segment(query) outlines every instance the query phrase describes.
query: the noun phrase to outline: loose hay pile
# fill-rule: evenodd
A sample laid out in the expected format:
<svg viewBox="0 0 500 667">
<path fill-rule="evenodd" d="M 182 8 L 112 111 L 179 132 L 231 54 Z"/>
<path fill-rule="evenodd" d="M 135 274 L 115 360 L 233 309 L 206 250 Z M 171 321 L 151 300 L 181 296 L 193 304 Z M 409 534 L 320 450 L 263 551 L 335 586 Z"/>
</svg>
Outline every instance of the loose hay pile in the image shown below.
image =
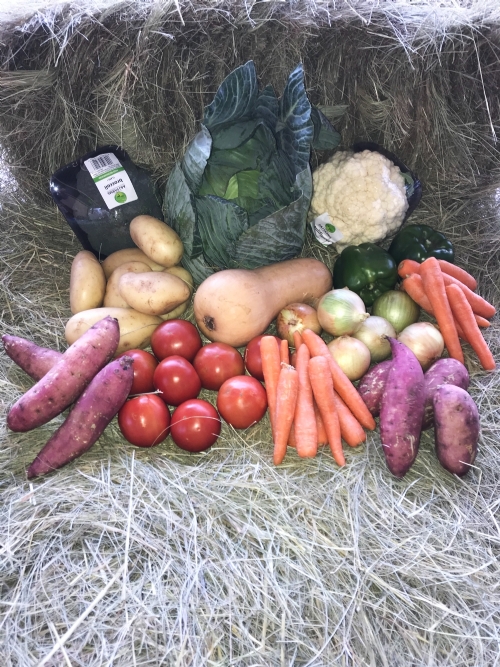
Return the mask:
<svg viewBox="0 0 500 667">
<path fill-rule="evenodd" d="M 377 435 L 370 434 L 365 447 L 347 453 L 348 465 L 339 472 L 328 452 L 306 462 L 289 453 L 282 468 L 271 466 L 268 421 L 243 434 L 225 428 L 217 445 L 202 456 L 185 456 L 169 442 L 149 451 L 132 450 L 113 424 L 90 453 L 72 465 L 29 485 L 23 471 L 53 430 L 53 423 L 27 434 L 6 433 L 4 416 L 9 404 L 29 386 L 29 381 L 2 353 L 0 383 L 2 414 L 0 461 L 0 665 L 145 665 L 498 665 L 500 615 L 499 574 L 500 374 L 483 374 L 470 354 L 471 392 L 480 409 L 482 430 L 477 467 L 462 481 L 438 468 L 430 435 L 424 436 L 417 462 L 404 480 L 393 479 L 386 469 Z M 457 259 L 479 279 L 481 294 L 500 306 L 500 165 L 495 133 L 500 131 L 500 14 L 496 1 L 462 3 L 445 2 L 266 3 L 254 6 L 237 3 L 107 3 L 102 13 L 77 5 L 20 19 L 20 9 L 0 17 L 0 145 L 10 173 L 1 175 L 1 330 L 31 338 L 40 344 L 64 349 L 63 326 L 68 316 L 69 267 L 80 246 L 48 198 L 47 179 L 55 169 L 100 143 L 119 142 L 163 183 L 220 80 L 235 66 L 252 57 L 262 78 L 280 89 L 289 70 L 302 59 L 312 102 L 343 112 L 338 123 L 345 148 L 355 139 L 372 139 L 397 153 L 424 180 L 424 200 L 411 220 L 443 228 L 456 244 Z M 500 361 L 499 317 L 486 334 L 496 359 Z M 334 259 L 309 238 L 304 253 Z"/>
</svg>

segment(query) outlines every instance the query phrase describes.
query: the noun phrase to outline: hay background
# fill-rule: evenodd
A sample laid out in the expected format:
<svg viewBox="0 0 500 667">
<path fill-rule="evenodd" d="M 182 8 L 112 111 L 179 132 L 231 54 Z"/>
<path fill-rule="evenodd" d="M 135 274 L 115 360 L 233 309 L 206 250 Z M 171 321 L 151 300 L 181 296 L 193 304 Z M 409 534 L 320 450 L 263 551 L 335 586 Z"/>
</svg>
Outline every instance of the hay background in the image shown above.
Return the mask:
<svg viewBox="0 0 500 667">
<path fill-rule="evenodd" d="M 347 452 L 348 466 L 340 472 L 327 452 L 303 462 L 291 452 L 278 470 L 270 464 L 270 439 L 267 419 L 244 435 L 225 427 L 216 447 L 199 456 L 184 455 L 170 441 L 146 452 L 127 446 L 114 423 L 90 453 L 55 474 L 28 484 L 23 471 L 53 430 L 53 423 L 27 434 L 7 434 L 4 417 L 9 405 L 31 383 L 1 352 L 0 359 L 0 526 L 0 663 L 5 666 L 258 665 L 497 665 L 500 661 L 499 531 L 500 407 L 499 373 L 484 375 L 468 353 L 472 393 L 481 411 L 482 433 L 476 468 L 462 481 L 438 468 L 430 435 L 425 434 L 416 464 L 403 480 L 392 479 L 385 466 L 377 434 L 370 434 L 366 446 Z M 214 2 L 83 3 L 51 9 L 40 3 L 38 14 L 21 5 L 0 10 L 0 146 L 10 173 L 1 175 L 0 304 L 2 330 L 64 350 L 63 327 L 67 317 L 70 261 L 80 248 L 48 197 L 47 178 L 56 168 L 100 143 L 117 140 L 163 183 L 221 79 L 236 65 L 253 57 L 261 79 L 281 89 L 289 70 L 302 58 L 312 102 L 345 107 L 338 125 L 346 147 L 355 139 L 375 139 L 397 153 L 424 180 L 424 200 L 412 218 L 445 230 L 456 244 L 458 261 L 479 277 L 481 293 L 500 306 L 499 156 L 495 138 L 499 131 L 500 13 L 496 2 L 308 2 L 247 4 Z M 498 361 L 500 357 L 498 317 L 486 334 Z M 308 239 L 304 252 L 332 262 L 333 256 Z"/>
</svg>

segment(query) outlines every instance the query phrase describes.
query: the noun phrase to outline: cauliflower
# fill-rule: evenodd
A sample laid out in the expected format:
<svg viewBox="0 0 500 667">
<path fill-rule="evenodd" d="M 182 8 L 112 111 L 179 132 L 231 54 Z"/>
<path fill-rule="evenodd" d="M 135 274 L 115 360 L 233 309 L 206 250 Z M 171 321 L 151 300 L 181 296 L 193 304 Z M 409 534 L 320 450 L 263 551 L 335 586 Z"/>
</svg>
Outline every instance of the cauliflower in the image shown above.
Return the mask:
<svg viewBox="0 0 500 667">
<path fill-rule="evenodd" d="M 313 174 L 313 193 L 308 218 L 320 240 L 322 229 L 331 232 L 329 242 L 336 242 L 340 248 L 365 242 L 378 242 L 398 229 L 404 219 L 408 206 L 404 178 L 399 168 L 387 158 L 375 151 L 365 150 L 361 152 L 341 151 L 334 154 L 330 160 L 317 168 Z M 315 226 L 315 220 L 320 217 Z M 336 229 L 331 229 L 329 223 Z"/>
</svg>

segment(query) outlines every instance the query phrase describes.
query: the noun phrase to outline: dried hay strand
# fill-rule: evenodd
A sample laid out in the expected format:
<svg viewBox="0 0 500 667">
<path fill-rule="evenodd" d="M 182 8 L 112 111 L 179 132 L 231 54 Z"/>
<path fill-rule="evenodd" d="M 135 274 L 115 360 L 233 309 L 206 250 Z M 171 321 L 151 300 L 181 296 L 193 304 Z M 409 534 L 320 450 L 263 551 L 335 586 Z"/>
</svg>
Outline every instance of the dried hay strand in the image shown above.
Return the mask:
<svg viewBox="0 0 500 667">
<path fill-rule="evenodd" d="M 378 433 L 370 434 L 365 446 L 346 452 L 347 466 L 339 471 L 327 450 L 306 461 L 289 452 L 282 467 L 272 467 L 268 419 L 243 433 L 224 426 L 221 438 L 209 452 L 194 456 L 183 453 L 170 440 L 151 450 L 134 449 L 123 440 L 115 421 L 89 453 L 54 474 L 28 484 L 23 471 L 63 417 L 29 434 L 8 433 L 4 417 L 9 405 L 31 385 L 27 377 L 0 353 L 0 526 L 0 664 L 8 666 L 253 665 L 497 665 L 500 652 L 499 545 L 500 373 L 484 374 L 466 346 L 472 393 L 481 413 L 480 453 L 471 472 L 461 481 L 438 467 L 431 432 L 424 435 L 416 464 L 402 481 L 392 477 L 385 466 Z M 424 198 L 411 219 L 443 230 L 454 241 L 458 262 L 478 277 L 480 294 L 500 306 L 499 162 L 494 136 L 498 131 L 498 3 L 379 3 L 374 13 L 372 3 L 339 4 L 335 10 L 321 2 L 256 6 L 249 15 L 238 4 L 171 5 L 148 2 L 133 8 L 128 2 L 96 14 L 83 5 L 37 15 L 17 29 L 2 16 L 2 71 L 0 81 L 0 144 L 10 171 L 2 174 L 0 233 L 0 306 L 2 331 L 31 338 L 39 344 L 64 350 L 63 327 L 69 315 L 69 269 L 79 244 L 48 198 L 46 183 L 51 171 L 99 143 L 119 140 L 137 162 L 150 168 L 161 182 L 192 135 L 204 106 L 226 72 L 252 56 L 262 79 L 281 86 L 289 70 L 302 58 L 313 102 L 346 109 L 338 124 L 346 148 L 354 139 L 371 138 L 393 150 L 424 179 Z M 334 254 L 308 238 L 303 252 L 333 264 Z M 485 333 L 496 359 L 500 361 L 499 317 Z"/>
</svg>

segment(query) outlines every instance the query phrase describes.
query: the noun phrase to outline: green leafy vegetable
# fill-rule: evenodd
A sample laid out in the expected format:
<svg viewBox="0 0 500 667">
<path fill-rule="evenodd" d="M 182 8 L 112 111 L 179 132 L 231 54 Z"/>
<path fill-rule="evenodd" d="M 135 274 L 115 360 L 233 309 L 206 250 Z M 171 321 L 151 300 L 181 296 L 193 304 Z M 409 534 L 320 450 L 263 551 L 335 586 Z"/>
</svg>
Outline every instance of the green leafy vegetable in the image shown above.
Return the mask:
<svg viewBox="0 0 500 667">
<path fill-rule="evenodd" d="M 309 163 L 311 148 L 321 150 L 337 148 L 341 137 L 323 114 L 310 104 L 304 87 L 303 70 L 301 64 L 291 73 L 282 95 L 279 99 L 270 85 L 259 91 L 254 64 L 250 61 L 236 69 L 224 80 L 210 105 L 205 108 L 201 129 L 188 146 L 182 161 L 174 167 L 167 183 L 164 207 L 165 218 L 181 237 L 185 251 L 182 263 L 192 274 L 197 285 L 216 270 L 227 268 L 252 268 L 291 258 L 300 253 L 304 241 L 307 214 L 312 192 L 312 181 Z"/>
</svg>

